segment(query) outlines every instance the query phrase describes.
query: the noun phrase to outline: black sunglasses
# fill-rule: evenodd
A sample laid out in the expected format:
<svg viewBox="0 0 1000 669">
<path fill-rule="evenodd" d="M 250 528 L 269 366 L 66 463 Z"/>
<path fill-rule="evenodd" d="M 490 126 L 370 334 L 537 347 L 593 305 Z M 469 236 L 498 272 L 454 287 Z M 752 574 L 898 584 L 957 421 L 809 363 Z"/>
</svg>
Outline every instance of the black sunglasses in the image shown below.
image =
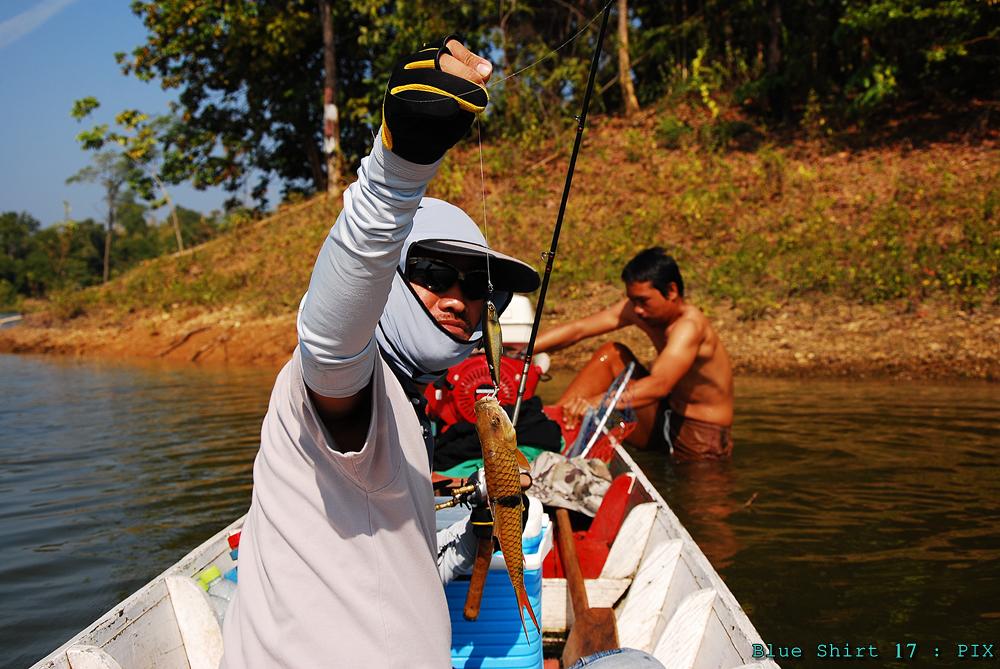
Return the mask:
<svg viewBox="0 0 1000 669">
<path fill-rule="evenodd" d="M 478 270 L 463 272 L 444 261 L 436 259 L 419 257 L 407 259 L 405 275 L 408 281 L 419 285 L 435 293 L 443 293 L 452 287 L 457 281 L 464 295 L 469 299 L 485 299 L 489 293 L 489 279 L 486 271 Z"/>
</svg>

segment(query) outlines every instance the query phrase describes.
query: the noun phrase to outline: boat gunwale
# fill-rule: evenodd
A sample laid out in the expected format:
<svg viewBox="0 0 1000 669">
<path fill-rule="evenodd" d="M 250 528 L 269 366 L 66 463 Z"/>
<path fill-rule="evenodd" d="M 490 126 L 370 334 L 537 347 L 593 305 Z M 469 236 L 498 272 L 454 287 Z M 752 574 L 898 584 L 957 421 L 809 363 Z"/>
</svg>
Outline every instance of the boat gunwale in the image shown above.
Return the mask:
<svg viewBox="0 0 1000 669">
<path fill-rule="evenodd" d="M 229 548 L 226 540 L 231 532 L 241 527 L 246 517 L 245 513 L 190 551 L 186 555 L 153 578 L 139 589 L 112 607 L 63 644 L 33 664 L 29 669 L 49 669 L 64 659 L 69 649 L 82 642 L 102 648 L 125 632 L 136 621 L 163 601 L 163 597 L 158 597 L 132 616 L 127 613 L 129 609 L 142 603 L 143 599 L 169 576 L 180 575 L 192 576 L 211 563 Z M 217 552 L 213 551 L 213 546 L 216 542 L 220 544 L 221 551 Z M 119 625 L 114 624 L 122 618 L 127 618 Z M 101 632 L 110 633 L 102 637 Z"/>
<path fill-rule="evenodd" d="M 682 552 L 693 562 L 691 572 L 696 581 L 707 579 L 708 583 L 701 586 L 713 588 L 722 606 L 713 605 L 713 609 L 719 617 L 733 647 L 745 663 L 750 663 L 758 660 L 752 657 L 752 645 L 765 643 L 744 610 L 699 546 L 661 495 L 655 488 L 635 461 L 618 441 L 612 444 L 614 455 L 611 469 L 616 458 L 620 462 L 623 469 L 634 474 L 637 481 L 651 500 L 657 504 L 656 521 L 664 524 L 668 534 L 682 541 Z M 738 631 L 742 644 L 733 638 L 733 633 Z"/>
</svg>

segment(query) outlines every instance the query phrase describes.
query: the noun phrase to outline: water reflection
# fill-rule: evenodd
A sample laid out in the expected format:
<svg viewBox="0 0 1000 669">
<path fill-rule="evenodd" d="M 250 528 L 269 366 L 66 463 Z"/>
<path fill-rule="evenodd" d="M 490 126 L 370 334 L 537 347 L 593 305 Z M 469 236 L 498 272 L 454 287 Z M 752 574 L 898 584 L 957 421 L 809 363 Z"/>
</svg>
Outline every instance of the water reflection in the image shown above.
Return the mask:
<svg viewBox="0 0 1000 669">
<path fill-rule="evenodd" d="M 941 658 L 902 663 L 883 656 L 877 667 L 960 666 L 953 644 L 995 640 L 1000 624 L 1000 455 L 1000 387 L 973 383 L 951 384 L 738 379 L 736 445 L 732 463 L 673 466 L 661 453 L 632 453 L 707 555 L 767 641 L 811 649 L 820 642 L 876 643 L 886 656 L 896 642 L 942 647 Z M 25 667 L 53 649 L 245 510 L 249 503 L 252 463 L 274 373 L 251 370 L 105 364 L 0 355 L 0 647 L 8 650 L 0 666 Z M 542 386 L 542 396 L 558 395 L 560 378 Z M 784 666 L 817 666 L 813 656 Z"/>
<path fill-rule="evenodd" d="M 815 666 L 814 646 L 827 642 L 875 643 L 884 650 L 882 666 L 913 666 L 884 657 L 895 642 L 917 641 L 924 649 L 926 661 L 935 642 L 948 653 L 933 659 L 933 667 L 959 664 L 951 646 L 969 639 L 995 637 L 1000 596 L 1000 547 L 996 529 L 1000 514 L 1000 457 L 997 453 L 1000 388 L 976 383 L 906 385 L 879 381 L 856 382 L 740 379 L 737 391 L 736 450 L 731 464 L 713 469 L 672 467 L 662 456 L 642 451 L 633 455 L 720 572 L 765 639 L 778 644 L 803 646 L 807 656 L 799 666 Z"/>
<path fill-rule="evenodd" d="M 252 461 L 259 442 L 259 431 L 273 375 L 259 370 L 176 368 L 159 365 L 123 365 L 28 357 L 0 356 L 3 401 L 0 405 L 0 603 L 0 647 L 13 651 L 4 659 L 13 667 L 27 666 L 70 637 L 245 510 L 249 503 Z"/>
</svg>

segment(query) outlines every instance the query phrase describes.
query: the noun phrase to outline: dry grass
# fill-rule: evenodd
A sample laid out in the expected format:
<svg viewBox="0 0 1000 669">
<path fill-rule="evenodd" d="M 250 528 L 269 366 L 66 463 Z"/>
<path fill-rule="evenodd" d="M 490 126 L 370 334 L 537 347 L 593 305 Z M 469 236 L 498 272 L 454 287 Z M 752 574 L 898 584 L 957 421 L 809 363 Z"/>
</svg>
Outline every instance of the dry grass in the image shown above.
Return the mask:
<svg viewBox="0 0 1000 669">
<path fill-rule="evenodd" d="M 664 141 L 664 128 L 697 121 L 650 109 L 640 119 L 593 118 L 582 149 L 565 219 L 548 305 L 549 318 L 562 321 L 616 297 L 620 268 L 634 253 L 650 245 L 664 245 L 679 259 L 692 298 L 711 312 L 761 328 L 795 314 L 807 319 L 810 304 L 854 305 L 904 317 L 926 311 L 980 315 L 987 328 L 996 309 L 1000 256 L 1000 157 L 993 132 L 972 141 L 885 144 L 863 149 L 846 149 L 826 139 L 779 138 L 741 122 L 727 121 L 741 132 L 722 141 L 702 127 Z M 57 298 L 35 306 L 34 324 L 55 327 L 83 314 L 93 323 L 122 323 L 170 312 L 179 316 L 237 311 L 248 318 L 275 318 L 292 314 L 307 286 L 312 262 L 341 205 L 322 196 L 283 208 L 265 220 L 247 224 L 218 239 L 186 252 L 147 262 L 107 286 Z M 528 260 L 541 270 L 559 205 L 573 135 L 567 133 L 542 144 L 522 145 L 513 140 L 483 145 L 488 237 L 493 246 Z M 484 218 L 479 148 L 471 142 L 452 152 L 427 193 L 455 202 L 478 220 Z M 747 363 L 747 369 L 766 370 L 767 363 Z"/>
</svg>

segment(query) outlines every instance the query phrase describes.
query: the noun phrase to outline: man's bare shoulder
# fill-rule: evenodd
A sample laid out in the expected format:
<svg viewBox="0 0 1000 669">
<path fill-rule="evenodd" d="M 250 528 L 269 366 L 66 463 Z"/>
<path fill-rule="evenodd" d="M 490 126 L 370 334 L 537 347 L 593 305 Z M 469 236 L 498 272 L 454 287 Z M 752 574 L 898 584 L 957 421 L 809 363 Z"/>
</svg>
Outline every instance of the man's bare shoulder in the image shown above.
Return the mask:
<svg viewBox="0 0 1000 669">
<path fill-rule="evenodd" d="M 672 333 L 678 330 L 687 330 L 698 337 L 699 339 L 703 339 L 711 330 L 711 325 L 706 315 L 697 307 L 691 304 L 685 303 L 682 311 L 680 315 L 667 329 L 667 333 Z"/>
</svg>

